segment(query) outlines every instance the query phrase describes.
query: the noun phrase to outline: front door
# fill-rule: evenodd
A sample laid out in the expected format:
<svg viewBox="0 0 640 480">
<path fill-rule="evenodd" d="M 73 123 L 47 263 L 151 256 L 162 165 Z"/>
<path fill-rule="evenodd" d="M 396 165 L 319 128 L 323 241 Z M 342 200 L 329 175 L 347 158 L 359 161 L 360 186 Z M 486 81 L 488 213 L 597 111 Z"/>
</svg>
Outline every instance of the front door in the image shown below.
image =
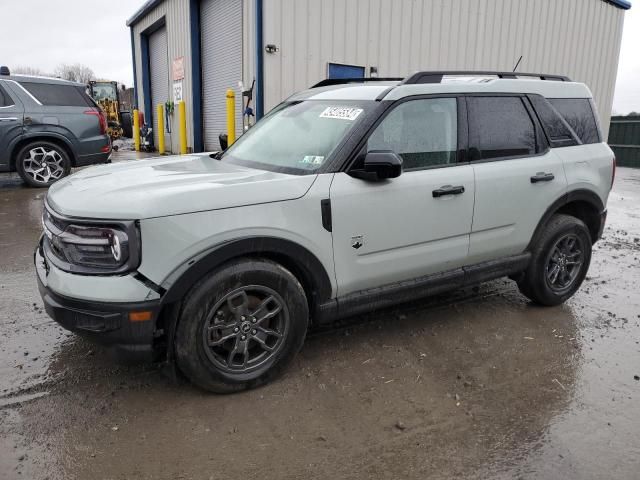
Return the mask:
<svg viewBox="0 0 640 480">
<path fill-rule="evenodd" d="M 457 165 L 458 135 L 457 98 L 428 98 L 408 101 L 399 104 L 384 118 L 371 135 L 363 152 L 377 150 L 392 150 L 402 157 L 404 171 L 400 177 L 380 182 L 370 182 L 354 178 L 343 172 L 335 174 L 330 191 L 333 228 L 334 259 L 339 296 L 459 267 L 465 263 L 468 253 L 474 198 L 473 166 Z M 451 187 L 462 187 L 455 193 L 446 194 Z"/>
<path fill-rule="evenodd" d="M 0 171 L 8 169 L 10 162 L 10 147 L 15 139 L 22 134 L 23 124 L 23 107 L 20 101 L 16 97 L 16 95 L 11 93 L 4 82 L 0 82 Z"/>
</svg>

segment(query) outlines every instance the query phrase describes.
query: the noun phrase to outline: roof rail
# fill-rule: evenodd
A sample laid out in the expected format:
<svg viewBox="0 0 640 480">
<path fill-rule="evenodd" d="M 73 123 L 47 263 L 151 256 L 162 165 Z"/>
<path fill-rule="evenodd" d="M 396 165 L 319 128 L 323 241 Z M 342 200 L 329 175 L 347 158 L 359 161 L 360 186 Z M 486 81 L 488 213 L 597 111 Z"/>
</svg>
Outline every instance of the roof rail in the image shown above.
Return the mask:
<svg viewBox="0 0 640 480">
<path fill-rule="evenodd" d="M 323 80 L 309 88 L 317 88 L 321 87 L 337 85 L 353 83 L 358 83 L 373 82 L 396 81 L 400 82 L 405 79 L 401 77 L 370 77 L 366 78 L 362 77 L 363 78 L 332 78 Z"/>
<path fill-rule="evenodd" d="M 444 76 L 496 76 L 501 79 L 516 79 L 519 77 L 533 77 L 541 80 L 560 81 L 571 81 L 568 77 L 559 75 L 554 75 L 535 73 L 507 72 L 494 71 L 422 71 L 414 74 L 404 79 L 403 84 L 416 84 L 441 83 Z"/>
</svg>

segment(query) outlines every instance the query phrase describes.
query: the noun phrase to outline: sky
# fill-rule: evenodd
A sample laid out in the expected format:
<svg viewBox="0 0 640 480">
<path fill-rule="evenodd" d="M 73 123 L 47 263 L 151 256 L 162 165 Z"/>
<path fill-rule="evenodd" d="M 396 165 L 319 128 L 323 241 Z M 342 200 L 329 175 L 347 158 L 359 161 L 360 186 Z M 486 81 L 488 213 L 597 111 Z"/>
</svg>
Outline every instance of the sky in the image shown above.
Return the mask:
<svg viewBox="0 0 640 480">
<path fill-rule="evenodd" d="M 90 67 L 98 78 L 117 81 L 131 87 L 133 78 L 131 55 L 130 33 L 125 24 L 127 19 L 143 4 L 144 0 L 0 0 L 0 15 L 3 38 L 0 48 L 0 65 L 37 67 L 45 72 L 53 72 L 60 63 L 81 63 Z M 614 98 L 613 111 L 618 114 L 626 114 L 632 111 L 640 111 L 640 0 L 633 0 L 634 6 L 626 13 L 617 83 Z"/>
</svg>

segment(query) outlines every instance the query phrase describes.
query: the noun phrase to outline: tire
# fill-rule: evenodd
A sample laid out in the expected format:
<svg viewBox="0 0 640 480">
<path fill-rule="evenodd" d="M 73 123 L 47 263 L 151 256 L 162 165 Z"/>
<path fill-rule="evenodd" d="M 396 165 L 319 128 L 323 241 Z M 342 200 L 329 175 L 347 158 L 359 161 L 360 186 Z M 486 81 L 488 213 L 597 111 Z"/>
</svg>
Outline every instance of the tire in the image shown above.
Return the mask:
<svg viewBox="0 0 640 480">
<path fill-rule="evenodd" d="M 123 132 L 123 136 L 129 138 L 133 138 L 132 119 L 131 112 L 127 111 L 120 112 L 121 116 L 121 125 Z"/>
<path fill-rule="evenodd" d="M 305 338 L 309 320 L 309 311 L 305 293 L 300 283 L 293 274 L 277 263 L 261 259 L 241 259 L 225 265 L 202 280 L 194 286 L 185 299 L 176 332 L 175 354 L 178 367 L 194 384 L 206 390 L 217 393 L 231 393 L 258 387 L 276 378 L 286 369 L 302 346 Z"/>
<path fill-rule="evenodd" d="M 16 170 L 24 182 L 31 187 L 48 187 L 58 180 L 68 175 L 71 170 L 71 163 L 67 152 L 61 147 L 55 143 L 44 141 L 35 141 L 24 146 L 18 153 L 16 159 Z"/>
<path fill-rule="evenodd" d="M 518 283 L 519 291 L 535 303 L 546 306 L 553 306 L 561 304 L 571 297 L 580 287 L 587 273 L 590 264 L 592 249 L 592 240 L 588 229 L 582 221 L 572 216 L 561 214 L 556 214 L 551 218 L 534 247 L 532 251 L 532 256 L 529 266 Z"/>
</svg>

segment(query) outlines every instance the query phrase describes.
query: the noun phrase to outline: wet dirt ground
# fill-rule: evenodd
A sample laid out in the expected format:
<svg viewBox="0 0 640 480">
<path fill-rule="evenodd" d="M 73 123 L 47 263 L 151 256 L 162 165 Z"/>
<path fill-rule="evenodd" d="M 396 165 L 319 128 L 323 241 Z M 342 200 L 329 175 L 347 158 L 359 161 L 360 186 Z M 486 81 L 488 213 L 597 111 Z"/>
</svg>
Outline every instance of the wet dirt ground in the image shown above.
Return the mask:
<svg viewBox="0 0 640 480">
<path fill-rule="evenodd" d="M 31 253 L 39 235 L 43 190 L 25 189 L 16 177 L 0 176 L 0 479 L 135 479 L 324 478 L 619 479 L 640 479 L 640 376 L 640 336 L 640 170 L 620 169 L 609 203 L 609 219 L 604 240 L 597 244 L 588 279 L 575 297 L 562 307 L 537 308 L 520 295 L 511 281 L 502 280 L 397 308 L 356 318 L 341 326 L 313 333 L 285 377 L 259 390 L 230 396 L 209 395 L 183 382 L 175 383 L 155 367 L 117 365 L 105 350 L 65 332 L 45 315 L 37 291 Z"/>
</svg>

